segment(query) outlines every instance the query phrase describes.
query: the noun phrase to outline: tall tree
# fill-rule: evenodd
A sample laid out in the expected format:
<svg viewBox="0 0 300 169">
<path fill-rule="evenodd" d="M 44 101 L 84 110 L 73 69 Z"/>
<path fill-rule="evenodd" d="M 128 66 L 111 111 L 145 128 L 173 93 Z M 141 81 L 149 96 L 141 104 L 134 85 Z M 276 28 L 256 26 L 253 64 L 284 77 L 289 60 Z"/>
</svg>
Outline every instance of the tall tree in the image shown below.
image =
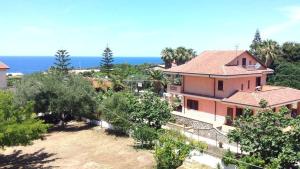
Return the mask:
<svg viewBox="0 0 300 169">
<path fill-rule="evenodd" d="M 175 58 L 175 61 L 177 65 L 181 65 L 185 63 L 190 60 L 196 56 L 196 52 L 192 49 L 187 49 L 184 47 L 179 47 L 175 50 L 174 54 Z"/>
<path fill-rule="evenodd" d="M 257 57 L 261 59 L 265 64 L 268 67 L 270 67 L 273 63 L 275 59 L 277 59 L 280 54 L 280 48 L 279 44 L 275 41 L 271 40 L 264 40 L 259 46 L 257 50 Z"/>
<path fill-rule="evenodd" d="M 168 48 L 168 47 L 164 49 L 163 49 L 161 53 L 161 58 L 165 63 L 165 68 L 170 68 L 172 67 L 172 63 L 174 60 L 174 50 L 172 48 Z"/>
<path fill-rule="evenodd" d="M 47 132 L 48 125 L 44 124 L 43 121 L 34 118 L 35 116 L 33 112 L 33 103 L 29 102 L 23 106 L 19 106 L 14 103 L 14 94 L 6 91 L 0 91 L 0 148 L 3 148 L 5 146 L 26 145 L 31 143 L 32 140 L 37 139 L 42 137 L 42 134 Z"/>
<path fill-rule="evenodd" d="M 250 52 L 255 56 L 259 55 L 257 54 L 257 50 L 262 42 L 259 30 L 257 29 L 255 33 L 254 38 L 251 45 L 250 46 Z"/>
<path fill-rule="evenodd" d="M 59 71 L 61 72 L 68 73 L 68 71 L 70 68 L 71 63 L 70 62 L 71 59 L 70 58 L 69 52 L 66 51 L 68 50 L 58 50 L 55 55 L 55 59 L 54 68 Z"/>
<path fill-rule="evenodd" d="M 107 74 L 109 74 L 113 67 L 113 54 L 110 48 L 108 47 L 106 47 L 102 55 L 103 57 L 100 64 L 101 70 L 102 71 L 106 73 Z"/>
<path fill-rule="evenodd" d="M 154 92 L 158 94 L 162 94 L 162 93 L 167 82 L 167 80 L 163 72 L 159 70 L 150 70 L 150 78 L 149 78 L 151 81 L 152 87 L 154 88 Z"/>
</svg>

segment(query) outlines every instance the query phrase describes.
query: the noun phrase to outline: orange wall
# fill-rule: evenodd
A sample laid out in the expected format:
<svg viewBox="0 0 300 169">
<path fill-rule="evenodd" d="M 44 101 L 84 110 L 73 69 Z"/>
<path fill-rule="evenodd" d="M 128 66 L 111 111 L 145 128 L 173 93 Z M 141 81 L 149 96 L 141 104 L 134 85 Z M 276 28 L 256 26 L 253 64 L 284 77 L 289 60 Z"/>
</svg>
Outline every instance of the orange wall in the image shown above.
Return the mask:
<svg viewBox="0 0 300 169">
<path fill-rule="evenodd" d="M 207 112 L 205 113 L 215 114 L 215 101 L 203 99 L 198 98 L 190 97 L 185 96 L 185 106 L 183 107 L 187 108 L 187 99 L 196 100 L 198 101 L 198 111 Z M 225 117 L 227 114 L 227 107 L 229 107 L 233 108 L 234 117 L 235 117 L 236 111 L 235 106 L 228 105 L 218 102 L 216 102 L 216 110 L 217 108 L 216 114 Z"/>
<path fill-rule="evenodd" d="M 184 92 L 188 93 L 199 94 L 209 96 L 213 96 L 213 95 L 214 87 L 213 89 L 214 84 L 214 80 L 211 78 L 205 77 L 189 76 L 185 76 L 184 79 Z"/>
<path fill-rule="evenodd" d="M 230 96 L 235 92 L 238 90 L 241 91 L 255 91 L 256 85 L 256 77 L 245 77 L 241 78 L 237 78 L 225 79 L 217 78 L 216 80 L 216 97 L 225 98 Z M 217 85 L 218 85 L 217 81 L 219 80 L 223 80 L 223 91 L 219 91 L 217 90 L 218 86 Z M 250 81 L 250 87 L 248 90 L 248 81 Z M 241 90 L 241 87 L 243 83 L 243 90 Z M 263 82 L 263 77 L 262 80 Z"/>
<path fill-rule="evenodd" d="M 215 87 L 215 96 L 221 98 L 225 98 L 230 96 L 235 92 L 238 90 L 241 91 L 241 86 L 243 83 L 243 91 L 255 91 L 256 85 L 256 77 L 252 76 L 252 77 L 228 78 L 216 78 Z M 189 76 L 185 76 L 184 79 L 184 92 L 189 93 L 202 95 L 214 97 L 214 80 L 213 78 L 203 77 Z M 223 91 L 218 91 L 218 80 L 223 80 Z M 262 75 L 261 82 L 263 86 L 266 82 L 266 75 Z M 248 90 L 248 79 L 250 82 L 250 87 Z"/>
</svg>

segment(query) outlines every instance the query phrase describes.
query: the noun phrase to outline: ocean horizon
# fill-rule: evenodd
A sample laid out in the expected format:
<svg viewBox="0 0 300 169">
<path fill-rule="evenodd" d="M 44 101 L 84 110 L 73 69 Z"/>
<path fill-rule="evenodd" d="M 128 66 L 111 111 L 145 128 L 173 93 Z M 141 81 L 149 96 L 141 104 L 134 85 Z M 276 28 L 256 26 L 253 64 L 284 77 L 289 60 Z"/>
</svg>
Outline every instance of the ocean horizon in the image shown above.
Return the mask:
<svg viewBox="0 0 300 169">
<path fill-rule="evenodd" d="M 8 65 L 10 68 L 7 73 L 19 73 L 28 74 L 32 73 L 45 71 L 49 69 L 54 64 L 55 58 L 54 56 L 0 56 L 0 61 L 1 61 Z M 162 64 L 163 62 L 159 56 L 114 56 L 114 64 L 122 64 L 124 63 L 136 65 L 141 64 L 147 63 L 152 64 Z M 71 66 L 75 68 L 82 69 L 95 67 L 99 67 L 101 60 L 102 57 L 92 56 L 71 56 Z"/>
</svg>

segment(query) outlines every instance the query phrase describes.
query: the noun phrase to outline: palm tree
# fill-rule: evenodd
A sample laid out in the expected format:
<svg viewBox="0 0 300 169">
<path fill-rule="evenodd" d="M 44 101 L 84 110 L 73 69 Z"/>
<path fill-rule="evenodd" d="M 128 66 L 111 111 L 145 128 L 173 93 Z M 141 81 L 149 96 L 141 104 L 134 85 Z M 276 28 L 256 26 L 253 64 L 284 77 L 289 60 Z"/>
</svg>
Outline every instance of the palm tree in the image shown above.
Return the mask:
<svg viewBox="0 0 300 169">
<path fill-rule="evenodd" d="M 279 44 L 275 41 L 271 40 L 266 40 L 262 42 L 258 48 L 258 57 L 263 61 L 267 67 L 270 67 L 274 61 L 278 56 L 280 52 L 280 48 Z"/>
<path fill-rule="evenodd" d="M 159 70 L 150 70 L 150 77 L 149 79 L 151 80 L 152 84 L 153 87 L 155 92 L 159 94 L 161 94 L 161 93 L 164 89 L 167 83 L 167 80 L 163 72 Z"/>
<path fill-rule="evenodd" d="M 196 56 L 196 52 L 192 49 L 187 49 L 184 47 L 178 47 L 175 51 L 174 53 L 175 57 L 175 61 L 177 65 L 180 65 L 185 63 L 190 60 Z"/>
<path fill-rule="evenodd" d="M 168 47 L 164 49 L 163 49 L 161 53 L 161 58 L 165 63 L 165 68 L 170 68 L 172 67 L 172 63 L 174 59 L 174 50 L 172 48 L 168 48 Z"/>
</svg>

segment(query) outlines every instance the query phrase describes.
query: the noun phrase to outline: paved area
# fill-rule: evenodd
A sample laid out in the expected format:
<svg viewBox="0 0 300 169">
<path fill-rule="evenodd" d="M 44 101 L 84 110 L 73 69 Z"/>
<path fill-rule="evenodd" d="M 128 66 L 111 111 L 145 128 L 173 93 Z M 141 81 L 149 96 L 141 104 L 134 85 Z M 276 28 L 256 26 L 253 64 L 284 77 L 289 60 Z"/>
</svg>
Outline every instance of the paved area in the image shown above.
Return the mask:
<svg viewBox="0 0 300 169">
<path fill-rule="evenodd" d="M 34 141 L 33 145 L 27 146 L 19 146 L 7 148 L 4 150 L 0 150 L 0 168 L 27 168 L 31 169 L 40 168 L 53 168 L 76 169 L 143 169 L 154 168 L 155 164 L 155 161 L 151 152 L 146 150 L 138 150 L 133 148 L 134 142 L 131 138 L 125 137 L 117 137 L 114 135 L 107 134 L 104 130 L 99 127 L 90 128 L 82 123 L 74 123 L 68 124 L 68 128 L 64 131 L 53 131 L 48 134 L 44 140 L 38 140 Z"/>
</svg>

